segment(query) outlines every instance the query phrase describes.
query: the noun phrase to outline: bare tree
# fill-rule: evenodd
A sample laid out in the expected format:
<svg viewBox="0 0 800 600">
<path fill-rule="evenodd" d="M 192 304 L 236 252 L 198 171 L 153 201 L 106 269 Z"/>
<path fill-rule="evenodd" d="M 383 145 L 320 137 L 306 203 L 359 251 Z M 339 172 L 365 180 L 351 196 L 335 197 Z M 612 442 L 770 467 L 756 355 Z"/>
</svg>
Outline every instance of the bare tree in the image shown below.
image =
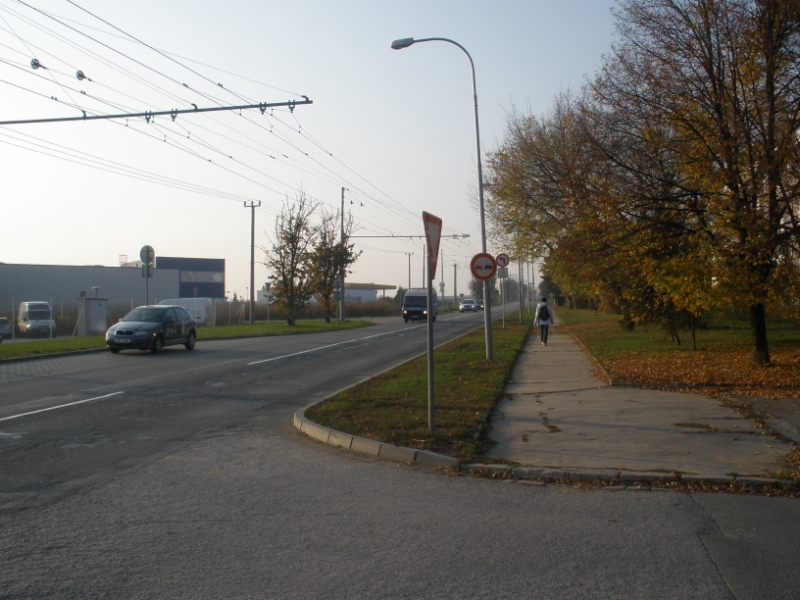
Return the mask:
<svg viewBox="0 0 800 600">
<path fill-rule="evenodd" d="M 301 190 L 294 201 L 285 200 L 281 212 L 276 219 L 274 237 L 271 249 L 262 248 L 266 254 L 265 264 L 271 271 L 272 292 L 276 298 L 275 304 L 281 309 L 287 320 L 288 326 L 294 326 L 298 315 L 307 304 L 312 296 L 310 281 L 309 260 L 318 231 L 310 220 L 318 206 L 306 197 L 305 193 Z"/>
<path fill-rule="evenodd" d="M 352 213 L 344 221 L 344 241 L 340 240 L 340 230 L 341 216 L 339 212 L 331 214 L 323 214 L 321 222 L 317 230 L 317 235 L 314 248 L 309 257 L 310 283 L 314 295 L 323 309 L 326 322 L 330 323 L 335 311 L 335 303 L 333 299 L 333 284 L 336 278 L 350 272 L 349 267 L 357 260 L 361 253 L 354 250 L 354 245 L 350 243 L 350 237 L 353 227 Z"/>
</svg>

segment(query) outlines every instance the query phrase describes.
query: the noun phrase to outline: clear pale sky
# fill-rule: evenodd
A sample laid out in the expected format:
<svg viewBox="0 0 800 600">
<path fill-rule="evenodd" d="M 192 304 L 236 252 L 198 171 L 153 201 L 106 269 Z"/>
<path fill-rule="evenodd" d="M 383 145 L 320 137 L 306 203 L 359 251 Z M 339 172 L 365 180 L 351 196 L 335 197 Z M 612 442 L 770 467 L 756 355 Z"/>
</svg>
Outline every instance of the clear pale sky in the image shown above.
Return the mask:
<svg viewBox="0 0 800 600">
<path fill-rule="evenodd" d="M 421 235 L 423 210 L 443 218 L 445 234 L 470 234 L 469 240 L 444 243 L 446 293 L 452 293 L 453 263 L 459 264 L 459 289 L 465 290 L 470 257 L 480 250 L 479 214 L 471 199 L 477 187 L 472 92 L 468 59 L 456 46 L 433 41 L 394 52 L 389 46 L 396 37 L 447 37 L 460 42 L 472 55 L 476 68 L 483 157 L 502 140 L 506 113 L 514 108 L 539 114 L 547 110 L 554 94 L 569 86 L 579 87 L 598 68 L 614 37 L 611 0 L 305 1 L 110 1 L 0 0 L 0 121 L 81 115 L 78 105 L 89 114 L 127 112 L 295 100 L 306 94 L 314 103 L 289 111 L 198 114 L 168 118 L 0 126 L 2 229 L 0 236 L 0 262 L 17 263 L 114 266 L 120 254 L 135 260 L 142 245 L 151 244 L 159 255 L 227 259 L 227 290 L 243 295 L 249 283 L 250 212 L 242 200 L 262 201 L 256 216 L 256 246 L 268 246 L 281 202 L 301 188 L 329 211 L 339 206 L 342 187 L 358 228 L 356 235 Z M 421 286 L 422 243 L 419 239 L 354 239 L 363 252 L 349 280 L 407 286 L 410 251 L 412 286 Z M 87 10 L 152 47 L 171 55 L 179 65 L 79 9 Z M 259 289 L 269 274 L 257 248 L 255 281 Z M 48 69 L 29 67 L 33 57 Z M 79 68 L 92 81 L 76 79 Z"/>
</svg>

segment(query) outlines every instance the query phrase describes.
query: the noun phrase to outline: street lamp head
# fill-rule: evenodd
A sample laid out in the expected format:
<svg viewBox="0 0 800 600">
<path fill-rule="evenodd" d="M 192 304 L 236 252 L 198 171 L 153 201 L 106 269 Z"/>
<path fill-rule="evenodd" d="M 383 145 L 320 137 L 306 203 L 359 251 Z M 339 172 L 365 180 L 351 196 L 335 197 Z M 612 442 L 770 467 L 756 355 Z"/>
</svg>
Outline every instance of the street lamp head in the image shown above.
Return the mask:
<svg viewBox="0 0 800 600">
<path fill-rule="evenodd" d="M 414 37 L 404 38 L 395 40 L 392 42 L 391 49 L 398 50 L 406 48 L 414 44 L 415 42 Z"/>
</svg>

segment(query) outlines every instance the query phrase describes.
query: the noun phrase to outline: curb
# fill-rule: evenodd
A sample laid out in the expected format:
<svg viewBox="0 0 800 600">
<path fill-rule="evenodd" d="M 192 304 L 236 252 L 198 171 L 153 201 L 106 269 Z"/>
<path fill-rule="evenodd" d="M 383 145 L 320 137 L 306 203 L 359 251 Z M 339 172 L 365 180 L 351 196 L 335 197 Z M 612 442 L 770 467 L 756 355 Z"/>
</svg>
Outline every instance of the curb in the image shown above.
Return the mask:
<svg viewBox="0 0 800 600">
<path fill-rule="evenodd" d="M 796 486 L 794 481 L 764 477 L 746 476 L 707 476 L 703 475 L 655 472 L 643 472 L 612 469 L 587 469 L 531 467 L 526 466 L 514 467 L 502 464 L 487 464 L 473 463 L 459 466 L 460 470 L 477 475 L 549 482 L 594 482 L 615 483 L 627 486 L 671 483 L 690 485 L 695 484 L 727 485 L 736 484 L 755 486 L 764 486 L 779 485 L 790 488 Z"/>
<path fill-rule="evenodd" d="M 304 414 L 306 409 L 311 407 L 319 402 L 315 402 L 296 412 L 293 421 L 295 427 L 302 433 L 312 438 L 335 447 L 340 447 L 355 452 L 390 460 L 436 467 L 449 467 L 457 464 L 458 460 L 454 458 L 428 451 L 396 446 L 361 437 L 348 434 L 319 425 L 306 418 Z"/>
</svg>

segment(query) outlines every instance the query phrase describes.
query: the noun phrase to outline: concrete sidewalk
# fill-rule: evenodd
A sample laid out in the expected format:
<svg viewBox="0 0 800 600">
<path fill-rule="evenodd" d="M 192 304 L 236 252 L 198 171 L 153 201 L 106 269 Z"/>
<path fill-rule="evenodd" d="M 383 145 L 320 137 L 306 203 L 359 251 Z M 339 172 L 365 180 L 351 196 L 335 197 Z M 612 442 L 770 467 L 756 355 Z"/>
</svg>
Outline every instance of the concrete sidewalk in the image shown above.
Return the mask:
<svg viewBox="0 0 800 600">
<path fill-rule="evenodd" d="M 791 445 L 775 440 L 754 424 L 714 399 L 700 395 L 611 386 L 594 375 L 593 361 L 575 340 L 553 327 L 547 348 L 539 342 L 538 331 L 533 332 L 516 366 L 506 391 L 507 395 L 494 414 L 489 435 L 497 444 L 488 455 L 515 461 L 524 466 L 582 469 L 613 469 L 623 471 L 675 472 L 708 477 L 723 477 L 727 475 L 758 476 L 794 470 L 786 459 Z"/>
</svg>

